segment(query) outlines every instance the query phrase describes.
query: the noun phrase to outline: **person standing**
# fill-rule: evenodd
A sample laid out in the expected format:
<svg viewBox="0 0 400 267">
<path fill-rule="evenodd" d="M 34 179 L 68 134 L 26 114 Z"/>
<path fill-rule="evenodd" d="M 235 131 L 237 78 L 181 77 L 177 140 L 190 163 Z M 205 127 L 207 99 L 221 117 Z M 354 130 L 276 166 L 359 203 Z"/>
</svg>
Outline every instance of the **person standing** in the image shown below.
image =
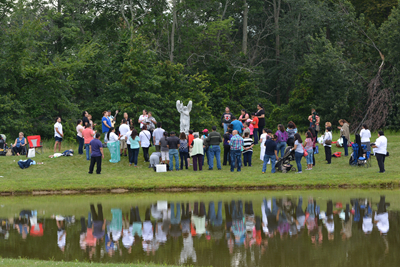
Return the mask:
<svg viewBox="0 0 400 267">
<path fill-rule="evenodd" d="M 197 171 L 197 164 L 199 167 L 199 171 L 202 171 L 203 153 L 204 155 L 203 146 L 203 140 L 199 138 L 198 134 L 194 134 L 194 138 L 192 143 L 190 145 L 192 149 L 191 155 L 193 159 L 193 170 L 196 171 Z"/>
<path fill-rule="evenodd" d="M 131 150 L 129 162 L 129 166 L 132 166 L 132 162 L 134 165 L 134 167 L 137 167 L 138 161 L 138 157 L 139 151 L 141 144 L 140 139 L 136 130 L 134 129 L 133 129 L 130 136 L 129 137 L 130 148 Z"/>
<path fill-rule="evenodd" d="M 59 148 L 59 152 L 61 152 L 61 144 L 63 140 L 64 135 L 63 132 L 61 121 L 61 117 L 57 117 L 56 119 L 56 123 L 54 125 L 54 134 L 55 138 L 54 153 L 56 152 L 57 144 Z"/>
<path fill-rule="evenodd" d="M 82 125 L 82 120 L 78 120 L 77 123 L 76 129 L 77 133 L 77 140 L 79 144 L 78 150 L 78 154 L 81 155 L 83 154 L 84 139 L 82 135 L 84 128 Z"/>
<path fill-rule="evenodd" d="M 295 158 L 298 170 L 296 173 L 302 173 L 302 169 L 301 160 L 304 154 L 304 151 L 302 143 L 302 139 L 299 133 L 296 133 L 294 137 L 295 141 L 294 143 L 294 147 L 290 150 L 294 151 L 293 150 L 295 151 Z"/>
<path fill-rule="evenodd" d="M 212 126 L 212 131 L 208 136 L 206 140 L 206 141 L 209 146 L 209 170 L 212 170 L 214 165 L 214 156 L 216 157 L 217 165 L 218 170 L 221 170 L 221 166 L 220 153 L 221 153 L 220 144 L 222 142 L 222 138 L 220 133 L 216 131 L 217 127 L 216 126 Z"/>
<path fill-rule="evenodd" d="M 108 110 L 108 119 L 110 120 L 111 126 L 112 127 L 114 127 L 116 122 L 116 118 L 119 111 L 117 109 L 115 115 L 116 116 L 112 116 L 111 114 L 111 110 Z"/>
<path fill-rule="evenodd" d="M 342 119 L 340 121 L 339 119 L 339 124 L 342 125 L 337 128 L 340 130 L 340 134 L 343 140 L 343 144 L 345 155 L 343 156 L 348 156 L 348 141 L 350 141 L 350 135 L 349 124 L 346 120 Z"/>
<path fill-rule="evenodd" d="M 269 137 L 267 133 L 267 129 L 265 129 L 267 128 L 263 129 L 263 132 L 261 136 L 260 137 L 260 160 L 263 161 L 264 161 L 265 151 L 265 141 L 270 138 L 266 138 Z"/>
<path fill-rule="evenodd" d="M 288 134 L 285 130 L 283 125 L 279 123 L 278 128 L 278 129 L 275 134 L 277 135 L 277 144 L 278 156 L 280 151 L 281 157 L 285 156 L 284 155 L 286 146 L 288 138 Z"/>
<path fill-rule="evenodd" d="M 267 169 L 267 165 L 270 160 L 271 164 L 271 173 L 275 173 L 275 167 L 276 159 L 278 158 L 277 153 L 277 143 L 271 138 L 266 138 L 266 142 L 265 140 L 264 145 L 265 148 L 261 148 L 261 149 L 265 149 L 264 156 L 262 172 L 263 174 L 265 173 Z"/>
<path fill-rule="evenodd" d="M 247 114 L 245 109 L 242 109 L 241 111 L 241 115 L 240 115 L 238 120 L 242 123 L 243 127 L 245 123 L 249 118 L 249 115 Z"/>
<path fill-rule="evenodd" d="M 107 139 L 107 134 L 109 130 L 112 126 L 111 127 L 111 122 L 108 117 L 108 111 L 104 111 L 103 113 L 102 122 L 102 133 L 105 134 L 104 139 L 105 144 Z"/>
<path fill-rule="evenodd" d="M 231 137 L 232 137 L 232 130 L 228 130 L 224 135 L 223 138 L 224 154 L 223 165 L 226 166 L 227 164 L 228 161 L 230 166 L 230 145 L 229 145 Z"/>
<path fill-rule="evenodd" d="M 202 132 L 203 134 L 201 138 L 203 141 L 203 155 L 204 153 L 202 165 L 204 166 L 204 161 L 206 157 L 207 160 L 207 165 L 209 165 L 209 160 L 210 158 L 208 153 L 209 145 L 207 142 L 208 133 L 208 129 L 204 129 Z"/>
<path fill-rule="evenodd" d="M 242 171 L 241 170 L 242 161 L 241 156 L 243 148 L 243 138 L 238 134 L 240 133 L 236 130 L 232 131 L 233 135 L 230 141 L 231 164 L 231 172 L 233 172 L 236 165 L 236 167 L 238 172 Z"/>
<path fill-rule="evenodd" d="M 148 117 L 147 110 L 144 109 L 138 120 L 138 123 L 140 123 L 140 128 L 142 129 L 145 124 L 145 122 Z"/>
<path fill-rule="evenodd" d="M 131 144 L 129 138 L 131 136 L 132 132 L 134 129 L 134 127 L 132 126 L 130 126 L 130 131 L 124 136 L 120 138 L 124 138 L 126 140 L 128 152 L 128 156 L 129 160 L 131 159 L 132 155 Z"/>
<path fill-rule="evenodd" d="M 179 147 L 180 165 L 180 170 L 183 170 L 183 161 L 185 162 L 185 166 L 187 170 L 188 168 L 188 164 L 189 150 L 188 141 L 185 133 L 183 132 L 181 132 L 179 138 L 180 145 Z"/>
<path fill-rule="evenodd" d="M 96 133 L 95 137 L 90 143 L 91 160 L 89 170 L 89 174 L 92 174 L 94 169 L 94 165 L 97 164 L 96 174 L 101 174 L 101 169 L 102 159 L 104 159 L 104 154 L 102 144 L 100 140 L 99 140 L 101 135 L 98 133 Z"/>
<path fill-rule="evenodd" d="M 148 117 L 146 121 L 148 130 L 151 134 L 151 143 L 152 141 L 154 146 L 153 137 L 153 131 L 154 131 L 157 124 L 157 122 L 155 118 L 153 117 L 151 112 L 148 112 Z"/>
<path fill-rule="evenodd" d="M 230 124 L 232 120 L 232 116 L 233 116 L 231 112 L 230 113 L 230 108 L 228 107 L 225 108 L 225 114 L 224 112 L 221 118 L 221 122 L 224 129 L 224 133 L 227 132 L 228 125 Z"/>
<path fill-rule="evenodd" d="M 160 152 L 161 150 L 160 141 L 164 134 L 165 130 L 160 127 L 162 127 L 162 123 L 161 122 L 157 122 L 157 128 L 154 130 L 153 135 L 153 142 L 155 146 L 156 150 L 156 152 Z"/>
<path fill-rule="evenodd" d="M 133 122 L 129 117 L 127 112 L 124 112 L 123 116 L 125 120 L 126 120 L 129 127 L 130 129 L 130 126 L 133 126 Z"/>
<path fill-rule="evenodd" d="M 190 165 L 193 165 L 191 164 L 190 164 L 191 150 L 191 146 L 190 146 L 192 143 L 194 139 L 193 130 L 189 130 L 189 133 L 187 137 L 188 139 L 189 152 L 188 163 Z"/>
<path fill-rule="evenodd" d="M 127 120 L 125 118 L 123 119 L 122 120 L 120 127 L 119 125 L 120 143 L 120 155 L 121 157 L 124 153 L 124 156 L 127 156 L 127 141 L 125 137 L 128 132 L 130 131 L 130 127 Z"/>
<path fill-rule="evenodd" d="M 293 147 L 294 145 L 294 136 L 297 132 L 296 126 L 293 122 L 289 122 L 287 126 L 287 127 L 286 131 L 288 135 L 287 141 L 287 145 Z"/>
<path fill-rule="evenodd" d="M 90 124 L 87 124 L 82 132 L 82 135 L 84 139 L 85 148 L 86 152 L 86 156 L 87 160 L 90 160 L 90 143 L 93 139 L 94 136 L 96 132 L 95 132 L 91 129 Z"/>
<path fill-rule="evenodd" d="M 139 135 L 140 140 L 142 149 L 143 150 L 144 158 L 145 162 L 149 162 L 149 155 L 148 151 L 149 151 L 151 135 L 149 131 L 147 129 L 147 125 L 143 125 L 142 130 Z"/>
<path fill-rule="evenodd" d="M 383 131 L 379 131 L 378 133 L 378 137 L 375 142 L 376 143 L 371 146 L 374 148 L 374 154 L 377 160 L 379 168 L 379 173 L 385 173 L 385 168 L 384 164 L 385 162 L 385 158 L 387 154 L 387 139 L 384 135 L 384 133 Z"/>
<path fill-rule="evenodd" d="M 317 114 L 315 109 L 313 108 L 312 107 L 311 114 L 308 118 L 308 119 L 310 123 L 310 127 L 314 128 L 315 133 L 316 131 L 316 136 L 318 136 L 318 132 L 320 131 L 320 118 Z"/>
<path fill-rule="evenodd" d="M 332 128 L 331 126 L 327 126 L 326 129 L 326 131 L 323 137 L 323 144 L 325 152 L 325 156 L 326 158 L 327 164 L 331 164 L 331 153 L 332 135 L 331 130 L 332 132 Z M 327 122 L 326 125 L 327 125 L 331 124 Z"/>
<path fill-rule="evenodd" d="M 243 126 L 242 130 L 243 128 L 242 134 L 241 134 L 244 139 L 245 132 L 246 133 L 248 133 L 250 137 L 251 132 L 249 127 L 249 123 L 245 122 L 244 121 Z"/>
<path fill-rule="evenodd" d="M 82 126 L 84 127 L 90 123 L 88 117 L 89 115 L 87 111 L 83 111 L 82 116 Z"/>
<path fill-rule="evenodd" d="M 175 158 L 175 167 L 176 171 L 179 171 L 179 154 L 178 150 L 180 146 L 180 142 L 179 138 L 174 134 L 176 133 L 172 131 L 169 138 L 167 138 L 167 142 L 168 144 L 167 146 L 169 150 L 169 159 L 170 163 L 169 170 L 172 171 L 173 171 L 173 161 Z"/>
<path fill-rule="evenodd" d="M 243 143 L 243 160 L 244 166 L 248 166 L 250 167 L 252 166 L 251 162 L 252 158 L 253 150 L 254 143 L 248 132 L 246 132 L 244 136 Z"/>
<path fill-rule="evenodd" d="M 257 113 L 256 111 L 255 116 L 259 119 L 258 126 L 258 136 L 261 136 L 263 128 L 264 128 L 265 124 L 265 111 L 262 105 L 262 104 L 259 103 L 257 106 Z"/>
<path fill-rule="evenodd" d="M 313 165 L 313 161 L 314 149 L 313 151 L 314 139 L 312 133 L 309 131 L 306 132 L 306 137 L 304 147 L 305 151 L 307 151 L 308 155 L 306 156 L 307 166 L 307 170 L 312 170 Z M 310 129 L 315 129 L 313 128 L 312 128 Z"/>
<path fill-rule="evenodd" d="M 121 137 L 118 137 L 115 133 L 115 128 L 113 127 L 112 126 L 107 134 L 107 147 L 110 153 L 111 157 L 110 162 L 113 163 L 118 163 L 120 160 L 120 143 L 119 141 Z"/>
<path fill-rule="evenodd" d="M 233 126 L 233 130 L 232 128 L 233 132 L 235 130 L 239 132 L 237 133 L 241 135 L 242 131 L 242 128 L 243 126 L 241 122 L 237 120 L 235 116 L 233 114 L 232 119 L 231 125 Z"/>
<path fill-rule="evenodd" d="M 314 128 L 310 127 L 308 128 L 308 132 L 310 132 L 312 136 L 313 142 L 313 153 L 312 155 L 313 165 L 314 167 L 316 162 L 315 160 L 315 156 L 317 144 L 317 136 Z"/>
<path fill-rule="evenodd" d="M 169 169 L 169 156 L 168 139 L 168 132 L 164 131 L 163 134 L 163 138 L 160 139 L 160 146 L 162 161 L 163 164 L 167 163 L 167 169 Z"/>
<path fill-rule="evenodd" d="M 257 145 L 258 143 L 259 137 L 260 135 L 258 133 L 259 125 L 258 127 L 259 120 L 257 116 L 256 117 L 255 113 L 251 113 L 252 120 L 251 123 L 252 124 L 254 129 L 253 130 L 254 144 Z"/>
<path fill-rule="evenodd" d="M 367 151 L 371 152 L 371 147 L 370 143 L 371 133 L 369 129 L 368 128 L 367 124 L 363 124 L 362 127 L 363 128 L 360 132 L 361 144 L 367 146 Z"/>
</svg>

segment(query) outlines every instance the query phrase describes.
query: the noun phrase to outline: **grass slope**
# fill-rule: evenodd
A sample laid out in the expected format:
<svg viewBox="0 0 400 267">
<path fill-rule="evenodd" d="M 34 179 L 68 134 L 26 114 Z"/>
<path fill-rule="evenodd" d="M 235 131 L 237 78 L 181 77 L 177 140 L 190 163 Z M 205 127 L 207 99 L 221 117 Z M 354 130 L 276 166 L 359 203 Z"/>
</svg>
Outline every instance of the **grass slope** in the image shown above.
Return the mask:
<svg viewBox="0 0 400 267">
<path fill-rule="evenodd" d="M 139 155 L 139 168 L 129 167 L 128 158 L 123 156 L 120 163 L 114 164 L 109 162 L 110 155 L 107 149 L 101 175 L 88 174 L 89 163 L 83 155 L 76 155 L 72 157 L 64 157 L 53 159 L 47 158 L 52 152 L 52 143 L 47 143 L 43 155 L 37 155 L 35 161 L 45 161 L 44 165 L 32 166 L 28 169 L 23 170 L 18 167 L 17 161 L 24 157 L 0 157 L 0 176 L 1 183 L 0 192 L 23 192 L 37 190 L 88 190 L 92 189 L 103 190 L 117 188 L 123 188 L 139 190 L 144 190 L 166 188 L 190 188 L 194 187 L 213 188 L 243 188 L 271 186 L 284 187 L 298 186 L 303 187 L 326 186 L 336 187 L 345 185 L 352 186 L 379 186 L 383 184 L 398 187 L 400 180 L 399 148 L 400 144 L 400 137 L 394 134 L 388 134 L 388 139 L 390 155 L 386 160 L 386 174 L 378 174 L 376 159 L 372 158 L 373 168 L 354 167 L 348 166 L 349 157 L 333 158 L 331 165 L 325 165 L 323 148 L 320 144 L 320 152 L 316 157 L 316 167 L 311 171 L 305 171 L 306 165 L 305 159 L 302 160 L 303 174 L 297 174 L 293 172 L 285 174 L 280 173 L 270 174 L 270 164 L 265 175 L 261 174 L 262 162 L 259 158 L 260 146 L 256 146 L 254 150 L 252 167 L 243 167 L 241 172 L 230 173 L 229 166 L 223 166 L 222 171 L 216 170 L 216 165 L 213 171 L 208 171 L 207 167 L 201 172 L 195 172 L 191 169 L 177 172 L 157 173 L 148 168 L 148 164 L 144 163 L 142 150 Z M 77 153 L 77 144 L 64 144 L 63 149 L 73 148 Z M 338 134 L 334 134 L 334 140 L 339 138 Z M 372 141 L 376 139 L 377 135 L 373 135 Z M 335 147 L 332 152 L 340 150 Z M 150 152 L 154 152 L 154 146 Z"/>
</svg>

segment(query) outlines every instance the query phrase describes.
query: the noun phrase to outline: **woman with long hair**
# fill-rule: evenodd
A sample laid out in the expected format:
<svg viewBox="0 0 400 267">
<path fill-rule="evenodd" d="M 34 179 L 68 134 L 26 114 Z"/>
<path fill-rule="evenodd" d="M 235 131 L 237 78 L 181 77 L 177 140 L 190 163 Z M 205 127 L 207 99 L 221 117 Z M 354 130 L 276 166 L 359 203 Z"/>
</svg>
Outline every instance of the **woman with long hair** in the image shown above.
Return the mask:
<svg viewBox="0 0 400 267">
<path fill-rule="evenodd" d="M 142 149 L 143 150 L 144 158 L 145 162 L 149 162 L 149 155 L 148 151 L 149 151 L 151 137 L 151 133 L 147 130 L 147 125 L 143 125 L 142 130 L 139 135 L 140 140 Z"/>
<path fill-rule="evenodd" d="M 120 137 L 118 137 L 115 133 L 115 128 L 113 127 L 111 127 L 107 133 L 106 137 L 107 143 L 107 148 L 109 149 L 111 156 L 110 162 L 112 163 L 116 163 L 120 161 L 120 143 L 119 141 Z"/>
<path fill-rule="evenodd" d="M 294 136 L 294 140 L 295 140 L 293 149 L 291 149 L 295 151 L 295 158 L 298 170 L 297 173 L 302 173 L 302 169 L 301 160 L 304 154 L 303 146 L 302 144 L 303 142 L 301 137 L 299 133 L 296 133 Z"/>
<path fill-rule="evenodd" d="M 314 128 L 313 127 L 309 127 L 308 130 L 311 134 L 313 139 L 313 166 L 315 166 L 315 154 L 316 150 L 317 138 L 317 134 Z"/>
<path fill-rule="evenodd" d="M 241 115 L 240 115 L 238 120 L 244 125 L 245 122 L 249 119 L 249 115 L 247 114 L 245 109 L 242 109 L 241 111 Z"/>
<path fill-rule="evenodd" d="M 288 138 L 288 134 L 285 130 L 283 125 L 279 123 L 278 128 L 278 129 L 275 134 L 278 137 L 276 143 L 277 141 L 277 152 L 278 156 L 280 151 L 281 153 L 281 157 L 285 156 L 284 155 L 285 150 Z"/>
<path fill-rule="evenodd" d="M 185 168 L 188 169 L 188 160 L 189 154 L 188 141 L 184 132 L 181 132 L 179 137 L 180 141 L 179 139 L 180 146 L 179 146 L 180 164 L 180 169 L 183 170 L 183 160 L 185 163 Z"/>
<path fill-rule="evenodd" d="M 131 156 L 129 160 L 129 166 L 131 166 L 133 162 L 135 168 L 136 166 L 137 168 L 138 161 L 138 157 L 139 151 L 141 144 L 140 139 L 136 130 L 134 129 L 133 129 L 131 134 L 129 137 L 131 152 Z"/>
<path fill-rule="evenodd" d="M 257 106 L 257 113 L 256 111 L 255 116 L 259 119 L 258 124 L 258 136 L 261 136 L 265 125 L 265 111 L 261 103 L 260 102 Z"/>
</svg>

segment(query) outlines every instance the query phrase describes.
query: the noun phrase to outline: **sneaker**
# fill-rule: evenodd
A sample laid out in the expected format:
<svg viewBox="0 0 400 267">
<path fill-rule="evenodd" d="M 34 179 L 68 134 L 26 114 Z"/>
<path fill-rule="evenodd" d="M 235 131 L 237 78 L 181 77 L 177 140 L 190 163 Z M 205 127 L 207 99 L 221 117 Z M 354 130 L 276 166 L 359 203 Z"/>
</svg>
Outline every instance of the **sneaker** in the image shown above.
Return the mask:
<svg viewBox="0 0 400 267">
<path fill-rule="evenodd" d="M 302 171 L 298 172 L 295 173 L 299 174 L 303 172 Z"/>
</svg>

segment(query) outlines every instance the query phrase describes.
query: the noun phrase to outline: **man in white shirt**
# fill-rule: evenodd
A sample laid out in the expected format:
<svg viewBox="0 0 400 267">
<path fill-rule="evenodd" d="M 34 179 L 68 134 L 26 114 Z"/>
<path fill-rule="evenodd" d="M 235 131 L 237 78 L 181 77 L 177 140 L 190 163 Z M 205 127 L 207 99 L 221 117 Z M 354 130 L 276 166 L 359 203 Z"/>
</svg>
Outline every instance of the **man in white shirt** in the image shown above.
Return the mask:
<svg viewBox="0 0 400 267">
<path fill-rule="evenodd" d="M 132 132 L 132 130 L 135 128 L 132 126 L 130 126 L 130 130 L 125 134 L 123 139 L 125 139 L 127 144 L 128 152 L 128 156 L 130 160 L 131 158 L 132 151 L 131 148 L 131 144 L 129 140 L 129 136 L 131 136 Z"/>
<path fill-rule="evenodd" d="M 161 138 L 162 138 L 165 131 L 165 130 L 160 127 L 162 127 L 162 123 L 161 122 L 157 122 L 157 130 L 156 128 L 153 132 L 153 142 L 155 146 L 156 150 L 156 152 L 160 152 L 160 143 L 159 143 Z"/>
<path fill-rule="evenodd" d="M 123 119 L 119 128 L 120 136 L 123 137 L 130 131 L 130 128 L 128 124 L 126 119 Z M 120 153 L 121 157 L 124 151 L 124 156 L 127 156 L 127 142 L 126 138 L 121 138 L 120 141 Z"/>
<path fill-rule="evenodd" d="M 56 123 L 54 125 L 54 134 L 55 138 L 54 153 L 56 153 L 57 144 L 59 147 L 59 152 L 61 152 L 61 143 L 63 139 L 63 133 L 61 121 L 61 117 L 57 117 L 56 119 Z"/>
<path fill-rule="evenodd" d="M 378 137 L 376 140 L 375 144 L 371 146 L 374 148 L 374 154 L 377 160 L 378 164 L 380 170 L 379 173 L 385 173 L 385 169 L 384 165 L 385 159 L 387 152 L 387 139 L 384 135 L 384 133 L 383 131 L 379 131 L 378 133 Z"/>
<path fill-rule="evenodd" d="M 147 109 L 146 111 L 144 108 L 143 112 L 142 116 L 141 114 L 138 121 L 140 123 L 140 127 L 142 130 L 142 128 L 144 124 L 144 123 L 148 117 Z"/>
</svg>

